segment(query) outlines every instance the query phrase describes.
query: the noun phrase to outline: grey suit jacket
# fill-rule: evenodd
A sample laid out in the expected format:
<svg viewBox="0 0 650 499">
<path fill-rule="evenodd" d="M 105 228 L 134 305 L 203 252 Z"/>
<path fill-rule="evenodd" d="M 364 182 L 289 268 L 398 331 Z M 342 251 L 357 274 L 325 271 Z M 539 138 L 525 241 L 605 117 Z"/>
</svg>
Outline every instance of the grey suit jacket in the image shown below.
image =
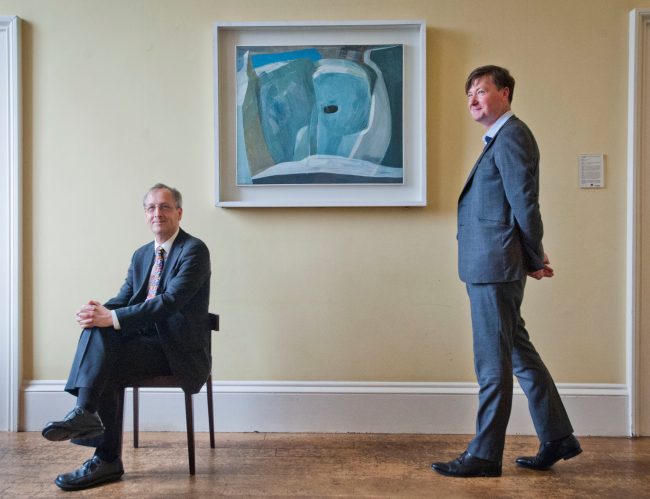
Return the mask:
<svg viewBox="0 0 650 499">
<path fill-rule="evenodd" d="M 211 272 L 209 250 L 204 243 L 181 229 L 166 259 L 160 283 L 159 294 L 151 300 L 145 301 L 149 278 L 154 259 L 154 243 L 150 242 L 135 251 L 125 280 L 117 296 L 105 303 L 106 307 L 115 311 L 123 332 L 127 334 L 153 326 L 157 329 L 163 348 L 173 373 L 180 379 L 184 389 L 196 394 L 205 382 L 211 369 L 209 306 L 210 280 Z"/>
<path fill-rule="evenodd" d="M 523 278 L 527 272 L 542 269 L 544 251 L 542 246 L 543 226 L 539 206 L 539 151 L 533 135 L 526 125 L 513 115 L 485 147 L 469 175 L 458 201 L 458 254 L 459 276 L 465 283 L 489 283 L 514 281 Z"/>
</svg>

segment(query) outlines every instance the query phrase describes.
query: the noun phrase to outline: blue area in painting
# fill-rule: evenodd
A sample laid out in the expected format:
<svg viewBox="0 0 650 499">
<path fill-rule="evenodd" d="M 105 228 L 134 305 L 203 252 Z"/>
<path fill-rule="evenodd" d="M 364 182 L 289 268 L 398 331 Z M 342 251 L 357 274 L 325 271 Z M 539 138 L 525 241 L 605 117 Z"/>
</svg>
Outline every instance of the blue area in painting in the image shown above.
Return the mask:
<svg viewBox="0 0 650 499">
<path fill-rule="evenodd" d="M 328 65 L 327 71 L 315 74 L 312 78 L 316 97 L 315 108 L 319 114 L 318 125 L 316 129 L 317 153 L 345 157 L 349 156 L 359 134 L 368 127 L 372 96 L 367 74 L 363 71 L 359 71 L 355 63 L 344 60 L 333 60 Z"/>
<path fill-rule="evenodd" d="M 372 45 L 366 46 L 266 47 L 237 47 L 237 184 L 304 184 L 403 183 L 402 99 L 403 95 L 403 47 L 399 45 Z"/>
<path fill-rule="evenodd" d="M 313 61 L 318 61 L 321 57 L 320 53 L 316 49 L 310 48 L 312 49 L 307 49 L 284 52 L 269 53 L 253 55 L 251 58 L 252 64 L 254 68 L 277 62 L 301 59 L 309 59 Z"/>
<path fill-rule="evenodd" d="M 309 75 L 313 69 L 313 62 L 308 59 L 299 59 L 289 61 L 270 72 L 264 72 L 259 75 L 258 86 L 258 117 L 261 123 L 265 144 L 275 164 L 301 159 L 308 154 L 309 148 L 304 153 L 296 150 L 296 138 L 302 129 L 309 126 L 311 121 L 314 98 L 313 86 Z"/>
</svg>

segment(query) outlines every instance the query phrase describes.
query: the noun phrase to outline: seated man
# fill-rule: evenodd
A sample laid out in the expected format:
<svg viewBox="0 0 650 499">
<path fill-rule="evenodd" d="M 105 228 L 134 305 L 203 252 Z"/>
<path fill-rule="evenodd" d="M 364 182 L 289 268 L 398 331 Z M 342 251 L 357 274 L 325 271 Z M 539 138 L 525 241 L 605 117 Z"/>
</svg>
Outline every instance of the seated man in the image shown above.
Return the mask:
<svg viewBox="0 0 650 499">
<path fill-rule="evenodd" d="M 197 393 L 208 377 L 211 367 L 209 312 L 210 270 L 209 250 L 203 242 L 180 229 L 179 223 L 182 217 L 182 198 L 180 192 L 163 184 L 155 184 L 143 199 L 145 216 L 156 240 L 136 249 L 125 280 L 117 296 L 103 305 L 93 299 L 81 308 L 76 317 L 77 323 L 83 328 L 65 390 L 78 397 L 76 407 L 61 421 L 49 422 L 42 431 L 44 437 L 52 442 L 72 439 L 74 443 L 96 447 L 94 456 L 75 471 L 57 476 L 55 484 L 64 490 L 78 490 L 119 479 L 124 472 L 121 459 L 122 411 L 118 410 L 120 390 L 129 383 L 145 377 L 174 374 L 180 379 L 183 389 L 192 393 Z"/>
</svg>

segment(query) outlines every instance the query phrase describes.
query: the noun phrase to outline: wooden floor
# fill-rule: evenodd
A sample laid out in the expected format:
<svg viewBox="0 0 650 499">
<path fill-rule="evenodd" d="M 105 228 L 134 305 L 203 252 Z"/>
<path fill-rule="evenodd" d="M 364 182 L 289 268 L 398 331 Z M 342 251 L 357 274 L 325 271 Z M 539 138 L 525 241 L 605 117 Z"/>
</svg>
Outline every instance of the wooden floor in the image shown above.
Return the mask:
<svg viewBox="0 0 650 499">
<path fill-rule="evenodd" d="M 536 453 L 537 443 L 535 437 L 508 437 L 502 478 L 463 479 L 442 477 L 430 470 L 432 460 L 450 460 L 463 450 L 469 437 L 440 435 L 316 434 L 217 434 L 217 449 L 210 449 L 207 433 L 197 433 L 197 473 L 193 478 L 188 474 L 185 433 L 142 433 L 140 449 L 131 448 L 131 434 L 126 433 L 123 459 L 126 473 L 119 482 L 80 492 L 68 493 L 59 490 L 52 482 L 57 474 L 74 469 L 90 456 L 92 450 L 65 442 L 53 443 L 44 440 L 39 433 L 0 433 L 0 497 L 87 497 L 213 497 L 224 496 L 381 497 L 502 498 L 605 497 L 630 499 L 650 496 L 650 439 L 602 438 L 580 438 L 584 453 L 572 460 L 558 463 L 552 471 L 540 472 L 518 468 L 513 461 L 517 455 Z"/>
</svg>

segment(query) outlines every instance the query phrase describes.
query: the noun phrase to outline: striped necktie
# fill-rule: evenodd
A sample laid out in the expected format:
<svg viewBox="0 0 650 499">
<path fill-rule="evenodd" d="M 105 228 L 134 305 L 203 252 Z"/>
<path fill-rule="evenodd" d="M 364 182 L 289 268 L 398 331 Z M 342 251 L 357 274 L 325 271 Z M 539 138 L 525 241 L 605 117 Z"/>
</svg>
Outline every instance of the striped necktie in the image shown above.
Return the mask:
<svg viewBox="0 0 650 499">
<path fill-rule="evenodd" d="M 157 295 L 163 268 L 165 256 L 165 251 L 162 246 L 157 249 L 155 260 L 152 271 L 150 275 L 148 294 L 147 295 L 146 300 L 152 299 Z"/>
</svg>

